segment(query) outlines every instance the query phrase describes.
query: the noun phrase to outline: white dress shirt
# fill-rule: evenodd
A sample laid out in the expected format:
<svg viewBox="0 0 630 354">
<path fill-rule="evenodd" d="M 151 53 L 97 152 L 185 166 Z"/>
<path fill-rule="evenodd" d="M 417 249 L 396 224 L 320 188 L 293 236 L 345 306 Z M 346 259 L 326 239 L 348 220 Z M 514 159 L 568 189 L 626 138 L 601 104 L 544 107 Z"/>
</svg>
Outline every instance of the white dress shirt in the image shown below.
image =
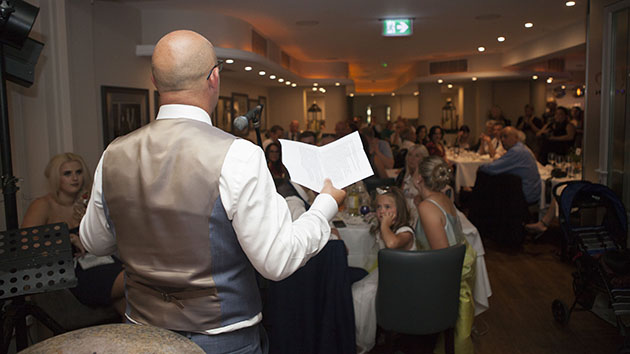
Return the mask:
<svg viewBox="0 0 630 354">
<path fill-rule="evenodd" d="M 244 139 L 235 139 L 226 154 L 219 178 L 219 190 L 221 201 L 234 229 L 241 247 L 256 270 L 267 279 L 280 280 L 290 275 L 324 247 L 330 236 L 330 228 L 328 223 L 338 211 L 338 205 L 330 194 L 320 194 L 314 201 L 309 211 L 293 222 L 285 199 L 277 193 L 263 153 L 259 147 Z M 80 238 L 86 250 L 96 255 L 108 255 L 116 252 L 116 239 L 111 229 L 103 206 L 102 185 L 102 156 L 95 172 L 92 194 L 80 226 Z M 185 118 L 200 121 L 212 125 L 209 115 L 201 108 L 185 105 L 162 105 L 156 119 Z M 259 314 L 253 321 L 257 322 L 261 319 Z M 214 334 L 218 331 L 205 331 L 209 334 Z M 245 327 L 244 325 L 229 330 Z"/>
</svg>

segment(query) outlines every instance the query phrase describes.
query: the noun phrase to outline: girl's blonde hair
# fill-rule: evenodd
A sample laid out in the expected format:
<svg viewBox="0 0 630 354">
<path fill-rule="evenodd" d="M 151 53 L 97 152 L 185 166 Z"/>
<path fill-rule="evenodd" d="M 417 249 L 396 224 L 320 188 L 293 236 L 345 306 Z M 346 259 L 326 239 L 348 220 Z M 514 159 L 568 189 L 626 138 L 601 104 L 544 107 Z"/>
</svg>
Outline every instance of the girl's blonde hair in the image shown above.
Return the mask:
<svg viewBox="0 0 630 354">
<path fill-rule="evenodd" d="M 423 180 L 425 185 L 432 191 L 441 191 L 445 186 L 451 182 L 452 178 L 452 170 L 448 165 L 440 156 L 432 155 L 422 160 L 419 165 L 418 171 Z"/>
<path fill-rule="evenodd" d="M 391 196 L 394 200 L 397 212 L 393 225 L 391 227 L 394 232 L 401 227 L 405 226 L 409 226 L 410 218 L 410 214 L 408 210 L 406 200 L 404 194 L 400 188 L 393 186 L 389 186 L 385 187 L 380 187 L 376 189 L 377 193 L 376 199 L 380 196 Z M 370 230 L 371 233 L 374 234 L 380 230 L 380 220 L 377 224 L 372 226 Z"/>
<path fill-rule="evenodd" d="M 53 156 L 48 163 L 45 169 L 44 174 L 48 182 L 49 190 L 57 202 L 59 202 L 58 196 L 60 184 L 60 168 L 65 163 L 75 161 L 81 164 L 83 179 L 83 185 L 78 195 L 91 191 L 92 181 L 91 175 L 82 157 L 76 154 L 67 152 L 69 153 L 64 153 Z"/>
</svg>

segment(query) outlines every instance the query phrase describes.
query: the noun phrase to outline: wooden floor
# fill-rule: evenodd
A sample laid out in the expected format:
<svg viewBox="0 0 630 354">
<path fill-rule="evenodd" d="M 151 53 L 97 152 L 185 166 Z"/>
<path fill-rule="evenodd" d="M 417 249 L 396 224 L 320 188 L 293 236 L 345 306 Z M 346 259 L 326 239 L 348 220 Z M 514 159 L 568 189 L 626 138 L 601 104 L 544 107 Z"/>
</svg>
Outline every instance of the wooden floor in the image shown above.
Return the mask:
<svg viewBox="0 0 630 354">
<path fill-rule="evenodd" d="M 514 354 L 542 354 L 547 353 L 560 354 L 615 353 L 624 341 L 617 329 L 589 311 L 574 311 L 567 326 L 562 326 L 554 321 L 551 311 L 551 303 L 555 298 L 563 299 L 569 306 L 573 301 L 572 278 L 573 267 L 569 264 L 561 262 L 556 254 L 559 248 L 555 245 L 555 236 L 551 233 L 535 243 L 527 241 L 522 250 L 514 251 L 502 250 L 488 242 L 485 243 L 486 251 L 485 259 L 493 292 L 489 310 L 477 317 L 475 321 L 476 330 L 482 334 L 473 336 L 476 353 L 483 354 L 507 353 Z M 426 339 L 403 338 L 400 342 L 400 352 L 409 353 L 427 352 Z M 383 353 L 385 348 L 377 346 L 371 353 Z"/>
</svg>

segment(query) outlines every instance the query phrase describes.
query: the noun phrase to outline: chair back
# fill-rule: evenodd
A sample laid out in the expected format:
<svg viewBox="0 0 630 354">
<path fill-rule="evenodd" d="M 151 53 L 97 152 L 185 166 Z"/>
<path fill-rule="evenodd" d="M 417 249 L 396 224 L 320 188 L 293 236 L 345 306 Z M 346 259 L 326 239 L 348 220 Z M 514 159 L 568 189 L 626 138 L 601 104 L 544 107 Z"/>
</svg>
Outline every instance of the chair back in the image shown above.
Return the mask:
<svg viewBox="0 0 630 354">
<path fill-rule="evenodd" d="M 416 251 L 408 251 L 388 249 L 381 249 L 378 255 L 379 275 L 376 305 L 377 322 L 384 330 L 408 334 L 426 334 L 437 333 L 449 328 L 453 328 L 458 314 L 462 267 L 466 248 L 465 243 L 438 250 Z"/>
</svg>

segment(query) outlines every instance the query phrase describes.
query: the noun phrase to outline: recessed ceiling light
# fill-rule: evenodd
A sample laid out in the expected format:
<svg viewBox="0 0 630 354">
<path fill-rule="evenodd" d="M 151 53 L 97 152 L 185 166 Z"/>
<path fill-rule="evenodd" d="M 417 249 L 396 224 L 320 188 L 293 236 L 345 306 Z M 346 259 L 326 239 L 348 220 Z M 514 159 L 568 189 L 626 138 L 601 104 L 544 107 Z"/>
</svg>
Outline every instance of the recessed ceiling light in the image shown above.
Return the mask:
<svg viewBox="0 0 630 354">
<path fill-rule="evenodd" d="M 503 42 L 507 39 L 503 36 L 499 36 L 498 38 L 497 36 L 497 41 L 499 42 Z"/>
<path fill-rule="evenodd" d="M 393 91 L 391 94 L 391 96 L 395 96 L 396 95 Z"/>
<path fill-rule="evenodd" d="M 565 85 L 561 85 L 561 89 L 565 90 L 566 88 L 566 86 Z"/>
<path fill-rule="evenodd" d="M 476 49 L 480 52 L 484 52 L 485 51 L 485 47 L 481 46 Z"/>
<path fill-rule="evenodd" d="M 286 81 L 285 84 L 285 85 L 289 86 L 287 85 L 291 85 L 291 82 L 290 81 Z"/>
<path fill-rule="evenodd" d="M 574 1 L 568 1 L 564 4 L 568 7 L 570 7 L 575 6 L 576 2 Z"/>
<path fill-rule="evenodd" d="M 234 60 L 232 59 L 226 59 L 225 62 L 227 64 L 233 64 L 234 62 Z"/>
<path fill-rule="evenodd" d="M 283 78 L 279 78 L 278 81 L 279 82 L 281 83 L 285 81 L 284 80 Z"/>
<path fill-rule="evenodd" d="M 247 66 L 243 69 L 246 71 L 251 71 L 252 69 L 252 67 L 251 66 Z"/>
<path fill-rule="evenodd" d="M 442 79 L 438 79 L 437 82 L 438 84 L 442 84 L 443 82 L 443 80 Z"/>
<path fill-rule="evenodd" d="M 350 93 L 349 95 L 350 97 L 354 97 L 354 93 Z"/>
<path fill-rule="evenodd" d="M 533 80 L 537 80 L 539 77 L 537 75 L 533 75 L 532 78 Z"/>
<path fill-rule="evenodd" d="M 270 75 L 269 77 L 271 80 L 275 80 L 276 79 L 276 75 L 272 75 L 274 74 Z"/>
<path fill-rule="evenodd" d="M 327 91 L 322 87 L 320 87 L 319 90 L 320 92 L 324 93 Z"/>
<path fill-rule="evenodd" d="M 547 80 L 547 83 L 550 84 L 553 82 L 553 77 L 549 77 Z"/>
<path fill-rule="evenodd" d="M 374 93 L 371 93 L 370 96 L 374 97 Z"/>
<path fill-rule="evenodd" d="M 453 88 L 453 86 L 450 82 L 447 86 L 449 89 Z"/>
<path fill-rule="evenodd" d="M 313 86 L 312 91 L 317 91 L 317 89 L 318 88 L 314 87 Z"/>
<path fill-rule="evenodd" d="M 292 87 L 296 87 L 298 85 L 296 83 L 292 83 L 291 85 Z"/>
<path fill-rule="evenodd" d="M 417 91 L 413 92 L 414 97 L 415 96 L 418 96 L 420 94 L 419 91 Z"/>
<path fill-rule="evenodd" d="M 528 22 L 524 24 L 524 27 L 527 28 L 531 28 L 533 27 L 533 23 L 529 22 Z"/>
<path fill-rule="evenodd" d="M 266 72 L 262 70 L 257 73 L 261 76 L 267 75 L 266 74 Z"/>
<path fill-rule="evenodd" d="M 335 86 L 340 86 L 340 83 L 339 82 L 335 82 Z"/>
<path fill-rule="evenodd" d="M 312 84 L 314 85 L 312 86 L 317 87 L 318 85 L 318 83 L 316 82 Z"/>
<path fill-rule="evenodd" d="M 477 81 L 478 78 L 473 76 L 472 79 L 472 81 Z"/>
</svg>

